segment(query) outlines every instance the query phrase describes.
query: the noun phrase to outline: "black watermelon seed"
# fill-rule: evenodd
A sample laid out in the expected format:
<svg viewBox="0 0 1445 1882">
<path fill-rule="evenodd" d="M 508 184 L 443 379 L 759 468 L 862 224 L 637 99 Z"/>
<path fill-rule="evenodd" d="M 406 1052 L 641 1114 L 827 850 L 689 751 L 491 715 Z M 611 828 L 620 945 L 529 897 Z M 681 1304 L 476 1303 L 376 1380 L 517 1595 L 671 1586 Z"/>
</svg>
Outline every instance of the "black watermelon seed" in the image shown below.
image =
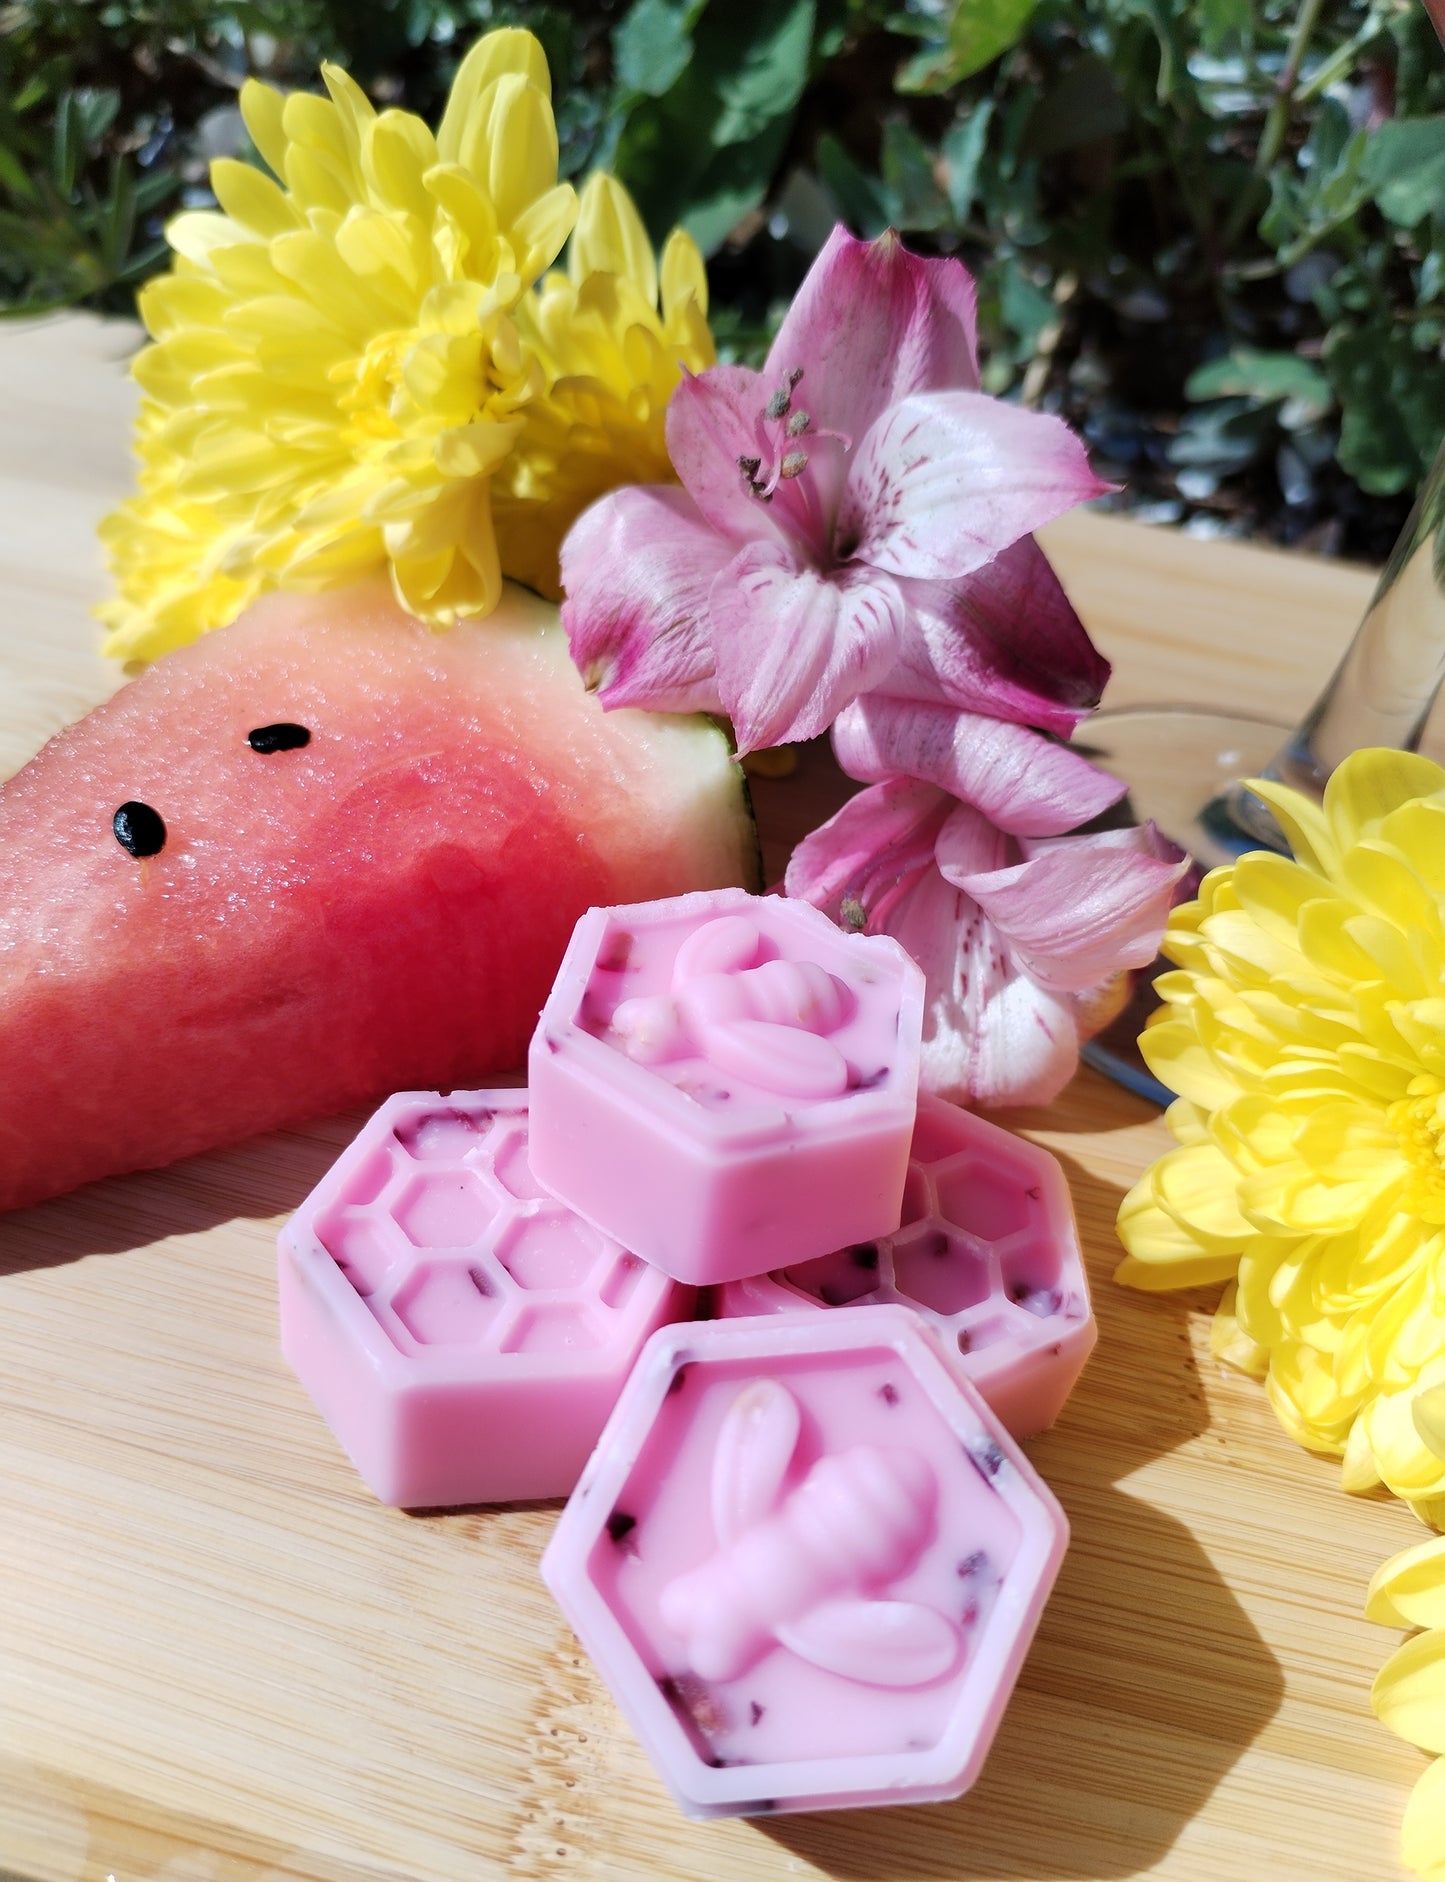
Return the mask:
<svg viewBox="0 0 1445 1882">
<path fill-rule="evenodd" d="M 884 1403 L 891 1406 L 897 1404 L 899 1400 L 899 1393 L 897 1387 L 890 1382 L 886 1381 L 878 1387 L 878 1395 Z"/>
<path fill-rule="evenodd" d="M 311 734 L 308 728 L 292 722 L 281 722 L 255 728 L 248 733 L 247 742 L 253 751 L 262 754 L 301 748 L 309 743 Z"/>
<path fill-rule="evenodd" d="M 637 1518 L 617 1508 L 607 1518 L 606 1526 L 609 1536 L 614 1543 L 620 1544 L 636 1526 Z"/>
<path fill-rule="evenodd" d="M 144 858 L 158 853 L 164 846 L 167 833 L 164 821 L 156 810 L 144 802 L 131 800 L 122 804 L 113 814 L 112 829 L 117 842 L 134 858 Z"/>
<path fill-rule="evenodd" d="M 753 1699 L 749 1704 L 750 1723 L 754 1726 L 759 1724 L 764 1715 L 765 1706 Z"/>
</svg>

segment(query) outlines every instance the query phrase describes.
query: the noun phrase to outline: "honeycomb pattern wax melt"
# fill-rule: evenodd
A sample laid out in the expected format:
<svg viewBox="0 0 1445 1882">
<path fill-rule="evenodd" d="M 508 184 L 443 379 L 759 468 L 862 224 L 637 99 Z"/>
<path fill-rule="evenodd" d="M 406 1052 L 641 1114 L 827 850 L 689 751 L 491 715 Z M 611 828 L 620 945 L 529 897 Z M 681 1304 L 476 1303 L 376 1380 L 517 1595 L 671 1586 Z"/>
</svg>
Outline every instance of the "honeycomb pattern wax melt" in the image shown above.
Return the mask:
<svg viewBox="0 0 1445 1882">
<path fill-rule="evenodd" d="M 850 1244 L 828 1255 L 725 1285 L 714 1296 L 713 1311 L 725 1317 L 798 1310 L 813 1302 L 826 1306 L 894 1302 L 913 1307 L 935 1326 L 948 1364 L 978 1389 L 1008 1430 L 1021 1438 L 1054 1423 L 1097 1338 L 1073 1209 L 1062 1169 L 1049 1152 L 957 1107 L 923 1093 L 919 1099 L 900 1229 L 895 1234 Z"/>
<path fill-rule="evenodd" d="M 978 1775 L 1063 1555 L 1068 1527 L 1057 1504 L 978 1395 L 943 1366 L 932 1331 L 910 1310 L 886 1306 L 708 1322 L 661 1330 L 647 1345 L 543 1556 L 543 1575 L 662 1777 L 689 1814 L 713 1816 L 941 1800 L 961 1794 Z"/>
<path fill-rule="evenodd" d="M 589 912 L 578 924 L 530 1048 L 534 1168 L 547 1188 L 652 1263 L 688 1283 L 714 1283 L 821 1255 L 847 1241 L 889 1233 L 899 1226 L 919 1072 L 924 977 L 891 938 L 845 934 L 810 904 L 725 890 Z"/>
<path fill-rule="evenodd" d="M 392 1505 L 423 1507 L 557 1496 L 572 1488 L 640 1348 L 654 1328 L 691 1312 L 693 1295 L 548 1196 L 531 1174 L 525 1090 L 398 1094 L 382 1106 L 283 1230 L 278 1244 L 282 1350 L 375 1496 Z"/>
</svg>

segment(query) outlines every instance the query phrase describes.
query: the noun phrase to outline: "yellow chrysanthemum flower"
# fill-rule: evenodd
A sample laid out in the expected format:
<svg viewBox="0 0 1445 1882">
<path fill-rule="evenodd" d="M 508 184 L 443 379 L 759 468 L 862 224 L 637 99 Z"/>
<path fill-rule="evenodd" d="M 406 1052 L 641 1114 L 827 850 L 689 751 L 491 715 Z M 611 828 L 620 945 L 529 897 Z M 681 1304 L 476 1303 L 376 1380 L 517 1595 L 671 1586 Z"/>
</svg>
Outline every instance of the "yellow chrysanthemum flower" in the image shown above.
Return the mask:
<svg viewBox="0 0 1445 1882">
<path fill-rule="evenodd" d="M 715 363 L 716 352 L 707 320 L 707 282 L 701 254 L 689 235 L 674 229 L 658 262 L 631 197 L 612 177 L 595 173 L 583 189 L 565 272 L 553 271 L 517 310 L 525 347 L 544 365 L 547 390 L 529 406 L 524 438 L 494 482 L 494 511 L 507 573 L 555 598 L 558 594 L 557 548 L 570 525 L 589 504 L 622 482 L 654 483 L 675 481 L 663 434 L 666 406 L 684 370 L 699 373 Z"/>
<path fill-rule="evenodd" d="M 1166 1004 L 1140 1042 L 1151 1069 L 1179 1098 L 1166 1115 L 1180 1145 L 1158 1161 L 1123 1201 L 1118 1228 L 1128 1254 L 1118 1277 L 1148 1289 L 1233 1279 L 1215 1324 L 1215 1351 L 1264 1378 L 1283 1425 L 1304 1446 L 1342 1456 L 1345 1488 L 1363 1491 L 1382 1480 L 1429 1521 L 1445 1513 L 1445 1457 L 1428 1439 L 1429 1394 L 1445 1386 L 1445 770 L 1413 754 L 1367 750 L 1350 757 L 1329 781 L 1322 808 L 1283 786 L 1258 785 L 1289 838 L 1296 860 L 1256 852 L 1205 878 L 1198 900 L 1173 912 L 1163 950 L 1179 969 L 1157 983 Z"/>
<path fill-rule="evenodd" d="M 1392 1558 L 1373 1577 L 1366 1605 L 1367 1617 L 1384 1625 L 1424 1629 L 1403 1643 L 1383 1666 L 1374 1684 L 1372 1699 L 1377 1715 L 1404 1738 L 1429 1753 L 1445 1753 L 1445 1539 L 1437 1538 Z M 1404 1861 L 1430 1882 L 1445 1882 L 1445 1757 L 1436 1757 L 1414 1786 L 1401 1829 Z"/>
<path fill-rule="evenodd" d="M 177 261 L 142 293 L 141 312 L 154 341 L 133 368 L 144 394 L 136 435 L 139 492 L 101 526 L 119 591 L 101 610 L 113 655 L 149 658 L 227 621 L 264 588 L 319 589 L 387 569 L 401 605 L 437 626 L 493 608 L 504 572 L 555 592 L 559 538 L 586 502 L 621 482 L 669 477 L 662 414 L 682 367 L 712 363 L 702 260 L 689 238 L 675 234 L 663 255 L 660 317 L 657 267 L 635 208 L 615 181 L 592 179 L 567 272 L 536 282 L 561 249 L 578 211 L 573 189 L 556 181 L 557 145 L 545 58 L 531 34 L 508 29 L 485 36 L 462 61 L 437 135 L 405 111 L 377 112 L 341 70 L 324 68 L 328 98 L 246 84 L 240 104 L 253 139 L 278 180 L 237 161 L 211 166 L 221 212 L 183 215 L 168 230 Z"/>
</svg>

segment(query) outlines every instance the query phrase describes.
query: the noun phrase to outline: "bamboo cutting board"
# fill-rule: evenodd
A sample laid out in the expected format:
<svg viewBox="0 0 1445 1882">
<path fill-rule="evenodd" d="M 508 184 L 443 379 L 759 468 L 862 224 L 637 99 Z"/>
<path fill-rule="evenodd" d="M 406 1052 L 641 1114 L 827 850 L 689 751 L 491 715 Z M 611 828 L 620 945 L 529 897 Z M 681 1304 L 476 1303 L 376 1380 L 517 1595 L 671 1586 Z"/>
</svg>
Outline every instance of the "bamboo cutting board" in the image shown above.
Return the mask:
<svg viewBox="0 0 1445 1882">
<path fill-rule="evenodd" d="M 332 1119 L 0 1218 L 0 1876 L 8 1882 L 476 1882 L 476 1878 L 837 1878 L 842 1882 L 1159 1878 L 1397 1882 L 1397 1820 L 1422 1759 L 1372 1720 L 1368 1685 L 1396 1637 L 1359 1618 L 1365 1585 L 1380 1560 L 1422 1535 L 1402 1506 L 1341 1495 L 1334 1466 L 1291 1447 L 1253 1384 L 1221 1370 L 1208 1355 L 1208 1297 L 1140 1297 L 1111 1284 L 1119 1196 L 1168 1139 L 1155 1111 L 1085 1071 L 1055 1107 L 1008 1120 L 1058 1153 L 1072 1182 L 1094 1283 L 1101 1344 L 1058 1427 L 1029 1447 L 1073 1523 L 1072 1551 L 981 1783 L 955 1806 L 691 1825 L 668 1802 L 536 1578 L 555 1505 L 408 1516 L 372 1503 L 280 1358 L 275 1332 L 274 1235 L 361 1120 Z M 117 684 L 86 615 L 104 586 L 92 528 L 128 484 L 129 329 L 75 319 L 0 330 L 0 774 Z M 1294 715 L 1335 660 L 1371 591 L 1368 573 L 1079 516 L 1050 532 L 1050 549 L 1086 620 L 1117 669 L 1110 700 L 1180 699 Z M 812 814 L 809 782 L 767 786 L 760 810 L 777 843 Z"/>
</svg>

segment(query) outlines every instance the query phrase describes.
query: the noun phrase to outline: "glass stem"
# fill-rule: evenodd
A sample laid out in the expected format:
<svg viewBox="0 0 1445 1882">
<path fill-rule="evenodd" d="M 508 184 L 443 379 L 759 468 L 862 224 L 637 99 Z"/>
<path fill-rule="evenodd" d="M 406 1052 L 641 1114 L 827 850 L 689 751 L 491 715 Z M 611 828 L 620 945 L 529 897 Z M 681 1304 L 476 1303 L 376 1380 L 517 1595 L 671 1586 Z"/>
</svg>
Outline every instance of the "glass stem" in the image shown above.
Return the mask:
<svg viewBox="0 0 1445 1882">
<path fill-rule="evenodd" d="M 1319 800 L 1329 776 L 1348 753 L 1372 745 L 1415 751 L 1445 674 L 1445 546 L 1441 526 L 1445 518 L 1445 447 L 1443 443 L 1355 635 L 1324 690 L 1264 773 Z M 1279 850 L 1287 847 L 1266 806 L 1241 783 L 1231 786 L 1211 808 L 1250 836 Z"/>
</svg>

